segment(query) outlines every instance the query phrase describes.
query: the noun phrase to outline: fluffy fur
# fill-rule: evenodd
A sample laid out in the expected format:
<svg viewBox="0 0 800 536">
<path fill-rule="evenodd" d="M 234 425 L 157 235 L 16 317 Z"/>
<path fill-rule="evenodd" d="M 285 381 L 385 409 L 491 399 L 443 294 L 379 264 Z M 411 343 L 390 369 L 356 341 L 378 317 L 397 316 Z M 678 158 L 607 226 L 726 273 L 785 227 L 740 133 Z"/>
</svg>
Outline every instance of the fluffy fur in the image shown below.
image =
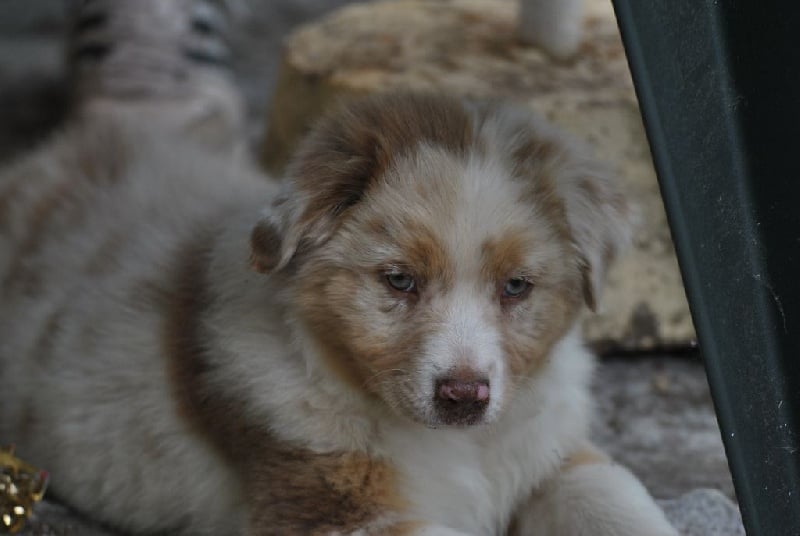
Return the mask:
<svg viewBox="0 0 800 536">
<path fill-rule="evenodd" d="M 0 442 L 15 442 L 21 455 L 50 471 L 56 493 L 78 509 L 124 530 L 178 534 L 375 534 L 462 535 L 518 534 L 664 536 L 676 534 L 637 479 L 588 444 L 590 355 L 581 344 L 575 322 L 584 302 L 593 307 L 607 266 L 627 239 L 628 204 L 606 174 L 569 141 L 522 110 L 494 105 L 469 105 L 438 97 L 398 95 L 370 98 L 342 107 L 321 121 L 301 146 L 281 186 L 269 182 L 245 165 L 128 114 L 109 119 L 87 117 L 0 175 Z"/>
</svg>

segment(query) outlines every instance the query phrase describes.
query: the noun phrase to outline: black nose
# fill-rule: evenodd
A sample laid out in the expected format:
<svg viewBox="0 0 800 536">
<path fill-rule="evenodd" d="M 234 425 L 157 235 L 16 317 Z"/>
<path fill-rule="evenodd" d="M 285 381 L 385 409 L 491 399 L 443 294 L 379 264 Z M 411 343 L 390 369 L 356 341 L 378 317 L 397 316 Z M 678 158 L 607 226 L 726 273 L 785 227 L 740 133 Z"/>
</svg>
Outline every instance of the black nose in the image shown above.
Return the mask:
<svg viewBox="0 0 800 536">
<path fill-rule="evenodd" d="M 453 378 L 445 378 L 436 380 L 434 404 L 437 414 L 442 423 L 450 425 L 467 425 L 474 424 L 481 419 L 490 399 L 490 390 L 488 380 L 464 380 Z"/>
</svg>

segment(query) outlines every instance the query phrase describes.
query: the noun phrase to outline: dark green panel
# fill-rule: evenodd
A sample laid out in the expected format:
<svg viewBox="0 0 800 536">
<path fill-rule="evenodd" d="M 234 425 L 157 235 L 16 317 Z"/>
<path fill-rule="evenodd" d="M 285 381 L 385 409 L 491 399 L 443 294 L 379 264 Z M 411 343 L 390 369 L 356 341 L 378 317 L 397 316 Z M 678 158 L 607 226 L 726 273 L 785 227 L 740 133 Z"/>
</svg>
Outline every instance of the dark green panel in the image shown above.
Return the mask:
<svg viewBox="0 0 800 536">
<path fill-rule="evenodd" d="M 615 7 L 642 110 L 676 247 L 747 532 L 751 536 L 800 535 L 800 309 L 800 2 L 715 0 L 615 0 Z"/>
</svg>

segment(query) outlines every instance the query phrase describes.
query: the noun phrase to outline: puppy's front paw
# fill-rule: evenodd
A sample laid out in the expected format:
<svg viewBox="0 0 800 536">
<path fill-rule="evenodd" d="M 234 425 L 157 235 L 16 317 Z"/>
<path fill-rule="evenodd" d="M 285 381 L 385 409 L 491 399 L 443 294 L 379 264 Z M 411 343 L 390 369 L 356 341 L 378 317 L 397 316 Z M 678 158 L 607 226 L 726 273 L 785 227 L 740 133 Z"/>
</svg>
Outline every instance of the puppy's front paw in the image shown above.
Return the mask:
<svg viewBox="0 0 800 536">
<path fill-rule="evenodd" d="M 559 477 L 533 496 L 526 510 L 519 513 L 518 519 L 519 535 L 539 534 L 557 536 L 678 536 L 677 532 L 670 524 L 663 513 L 638 479 L 622 466 L 610 463 L 593 463 L 574 467 L 562 473 Z"/>
</svg>

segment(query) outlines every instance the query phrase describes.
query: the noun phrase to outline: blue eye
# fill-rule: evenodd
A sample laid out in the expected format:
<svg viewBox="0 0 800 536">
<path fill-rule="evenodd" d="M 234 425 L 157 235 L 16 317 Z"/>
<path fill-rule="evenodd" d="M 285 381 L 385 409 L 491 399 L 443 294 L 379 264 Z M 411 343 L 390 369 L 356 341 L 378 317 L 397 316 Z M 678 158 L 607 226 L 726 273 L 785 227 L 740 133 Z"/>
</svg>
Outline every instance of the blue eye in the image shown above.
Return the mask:
<svg viewBox="0 0 800 536">
<path fill-rule="evenodd" d="M 413 292 L 416 286 L 414 278 L 408 274 L 396 272 L 386 274 L 386 281 L 395 290 L 403 292 Z"/>
<path fill-rule="evenodd" d="M 532 285 L 526 278 L 516 277 L 508 280 L 505 284 L 503 290 L 503 297 L 517 298 L 520 297 L 526 293 Z"/>
</svg>

